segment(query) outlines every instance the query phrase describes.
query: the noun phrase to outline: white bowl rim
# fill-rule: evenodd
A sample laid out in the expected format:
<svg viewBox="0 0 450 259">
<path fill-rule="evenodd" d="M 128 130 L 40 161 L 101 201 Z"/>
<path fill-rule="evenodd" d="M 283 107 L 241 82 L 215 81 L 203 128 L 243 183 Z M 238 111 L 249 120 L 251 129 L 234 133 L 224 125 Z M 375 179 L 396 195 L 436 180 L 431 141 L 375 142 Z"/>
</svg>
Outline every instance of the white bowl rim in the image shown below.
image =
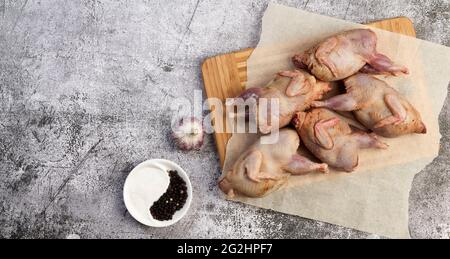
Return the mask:
<svg viewBox="0 0 450 259">
<path fill-rule="evenodd" d="M 189 177 L 187 173 L 179 165 L 172 161 L 164 159 L 151 159 L 143 162 L 134 167 L 130 172 L 127 177 L 124 184 L 123 191 L 123 199 L 126 207 L 131 216 L 137 221 L 142 224 L 150 227 L 161 228 L 167 227 L 175 224 L 184 218 L 190 208 L 193 196 L 192 185 Z M 133 209 L 128 209 L 131 207 L 128 203 L 128 199 L 126 195 L 126 187 L 129 179 L 132 174 L 138 167 L 150 164 L 156 163 L 157 162 L 163 162 L 169 165 L 171 170 L 176 170 L 186 183 L 188 194 L 186 202 L 182 209 L 177 211 L 174 216 L 177 216 L 171 220 L 167 221 L 160 221 L 153 219 L 151 221 L 158 222 L 158 224 L 148 224 L 139 220 L 134 213 Z"/>
</svg>

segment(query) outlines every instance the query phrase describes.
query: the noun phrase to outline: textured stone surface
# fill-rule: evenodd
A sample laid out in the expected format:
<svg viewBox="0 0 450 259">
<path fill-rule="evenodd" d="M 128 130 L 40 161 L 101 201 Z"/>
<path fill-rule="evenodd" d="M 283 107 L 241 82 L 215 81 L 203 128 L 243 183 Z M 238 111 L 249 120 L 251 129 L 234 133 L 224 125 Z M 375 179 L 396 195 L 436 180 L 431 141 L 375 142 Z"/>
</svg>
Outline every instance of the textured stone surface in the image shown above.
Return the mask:
<svg viewBox="0 0 450 259">
<path fill-rule="evenodd" d="M 340 227 L 227 202 L 220 200 L 215 183 L 220 173 L 213 137 L 208 135 L 204 148 L 200 152 L 186 153 L 177 151 L 169 137 L 171 113 L 168 105 L 177 97 L 193 98 L 193 90 L 203 88 L 199 66 L 206 57 L 257 45 L 261 18 L 269 1 L 176 0 L 172 1 L 122 0 L 0 0 L 0 237 L 29 238 L 43 237 L 70 238 L 214 238 L 378 238 L 376 236 Z M 147 228 L 135 222 L 127 212 L 122 201 L 122 187 L 126 176 L 133 166 L 149 158 L 165 158 L 177 162 L 189 172 L 194 186 L 194 202 L 186 218 L 174 226 L 166 229 Z M 448 0 L 394 0 L 371 1 L 311 0 L 303 1 L 286 0 L 277 2 L 323 14 L 358 22 L 366 22 L 389 17 L 408 16 L 415 22 L 419 38 L 450 46 L 450 4 Z M 450 126 L 450 112 L 448 100 L 441 115 L 442 141 L 441 155 L 415 179 L 411 193 L 410 226 L 412 236 L 416 238 L 450 238 Z"/>
</svg>

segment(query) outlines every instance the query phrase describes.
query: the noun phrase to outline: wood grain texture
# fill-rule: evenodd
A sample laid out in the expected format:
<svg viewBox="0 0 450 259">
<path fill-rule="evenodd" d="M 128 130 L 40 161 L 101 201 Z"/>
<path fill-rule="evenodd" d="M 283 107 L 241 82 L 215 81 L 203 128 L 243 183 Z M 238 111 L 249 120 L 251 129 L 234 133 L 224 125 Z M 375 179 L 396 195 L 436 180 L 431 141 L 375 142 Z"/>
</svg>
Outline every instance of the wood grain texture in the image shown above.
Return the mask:
<svg viewBox="0 0 450 259">
<path fill-rule="evenodd" d="M 237 96 L 245 89 L 247 81 L 247 61 L 254 49 L 250 48 L 239 51 L 209 58 L 205 60 L 202 66 L 202 72 L 206 94 L 208 98 L 218 98 L 224 103 L 227 98 L 232 98 Z M 399 17 L 375 22 L 368 24 L 369 26 L 414 37 L 416 37 L 416 33 L 412 21 L 406 17 Z M 226 146 L 232 135 L 228 133 L 215 133 L 216 144 L 220 159 L 221 165 L 223 167 L 226 151 Z M 218 116 L 225 116 L 225 113 L 216 113 L 213 109 L 212 116 L 213 121 Z"/>
</svg>

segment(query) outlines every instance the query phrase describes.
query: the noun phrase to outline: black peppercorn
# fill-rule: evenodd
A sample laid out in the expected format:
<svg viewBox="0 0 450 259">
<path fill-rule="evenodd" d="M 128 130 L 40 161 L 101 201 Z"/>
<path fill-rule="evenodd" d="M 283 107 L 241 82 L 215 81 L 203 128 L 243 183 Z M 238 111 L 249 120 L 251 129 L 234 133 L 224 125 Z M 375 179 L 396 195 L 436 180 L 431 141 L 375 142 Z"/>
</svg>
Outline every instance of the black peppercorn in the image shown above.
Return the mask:
<svg viewBox="0 0 450 259">
<path fill-rule="evenodd" d="M 183 208 L 187 200 L 187 187 L 186 183 L 179 175 L 177 171 L 172 170 L 168 172 L 170 179 L 169 187 L 159 200 L 154 203 L 150 208 L 150 212 L 154 219 L 162 221 L 172 220 L 174 214 L 179 210 Z"/>
</svg>

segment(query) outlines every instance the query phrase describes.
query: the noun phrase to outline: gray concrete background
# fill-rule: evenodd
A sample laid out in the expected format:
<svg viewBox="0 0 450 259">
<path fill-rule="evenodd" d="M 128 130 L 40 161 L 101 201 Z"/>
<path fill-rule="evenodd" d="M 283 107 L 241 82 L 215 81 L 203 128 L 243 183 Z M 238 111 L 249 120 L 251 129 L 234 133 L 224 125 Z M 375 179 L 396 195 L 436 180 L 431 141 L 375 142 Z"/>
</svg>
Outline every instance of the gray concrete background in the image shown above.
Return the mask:
<svg viewBox="0 0 450 259">
<path fill-rule="evenodd" d="M 216 183 L 220 170 L 213 137 L 208 135 L 204 148 L 200 152 L 185 153 L 177 150 L 170 139 L 170 122 L 169 103 L 178 97 L 193 98 L 193 90 L 203 88 L 200 71 L 201 62 L 207 57 L 254 46 L 258 43 L 261 18 L 269 1 L 147 0 L 128 1 L 124 0 L 0 0 L 0 238 L 61 238 L 72 237 L 95 238 L 378 238 L 376 236 L 336 226 L 223 201 L 219 198 Z M 127 175 L 133 166 L 149 158 L 165 158 L 177 162 L 188 171 L 193 182 L 195 197 L 187 217 L 173 227 L 162 229 L 147 228 L 134 221 L 126 211 L 122 199 L 122 186 Z M 306 0 L 275 2 L 357 22 L 364 22 L 399 16 L 408 16 L 415 22 L 419 38 L 450 46 L 450 2 L 446 0 L 386 0 L 378 1 Z M 440 119 L 443 138 L 440 156 L 415 178 L 410 199 L 410 229 L 413 238 L 450 238 L 450 125 L 450 109 L 447 101 Z"/>
</svg>

